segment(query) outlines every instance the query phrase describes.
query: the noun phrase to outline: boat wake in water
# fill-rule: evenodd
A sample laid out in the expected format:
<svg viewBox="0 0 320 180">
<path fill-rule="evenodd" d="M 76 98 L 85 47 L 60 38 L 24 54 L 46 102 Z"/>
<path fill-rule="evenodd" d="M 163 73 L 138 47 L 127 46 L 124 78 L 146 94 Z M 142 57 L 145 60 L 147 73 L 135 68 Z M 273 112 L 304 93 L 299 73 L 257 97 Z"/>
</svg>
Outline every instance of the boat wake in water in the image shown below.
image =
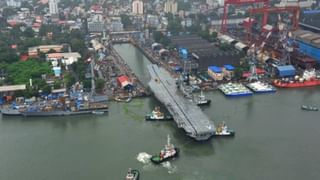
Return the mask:
<svg viewBox="0 0 320 180">
<path fill-rule="evenodd" d="M 149 164 L 150 162 L 150 158 L 153 156 L 145 152 L 142 152 L 138 154 L 137 159 L 138 161 L 143 163 L 144 164 Z"/>
<path fill-rule="evenodd" d="M 155 166 L 151 163 L 150 158 L 153 156 L 145 152 L 142 152 L 138 154 L 137 159 L 140 162 L 146 165 L 142 168 L 146 170 L 148 169 L 151 170 L 149 169 L 153 169 L 157 166 Z M 177 167 L 173 165 L 168 161 L 161 163 L 162 167 L 163 167 L 168 170 L 168 173 L 171 174 L 175 173 L 177 171 Z"/>
<path fill-rule="evenodd" d="M 168 161 L 161 163 L 162 166 L 167 169 L 169 174 L 173 174 L 173 173 L 177 172 L 177 167 L 173 165 Z"/>
</svg>

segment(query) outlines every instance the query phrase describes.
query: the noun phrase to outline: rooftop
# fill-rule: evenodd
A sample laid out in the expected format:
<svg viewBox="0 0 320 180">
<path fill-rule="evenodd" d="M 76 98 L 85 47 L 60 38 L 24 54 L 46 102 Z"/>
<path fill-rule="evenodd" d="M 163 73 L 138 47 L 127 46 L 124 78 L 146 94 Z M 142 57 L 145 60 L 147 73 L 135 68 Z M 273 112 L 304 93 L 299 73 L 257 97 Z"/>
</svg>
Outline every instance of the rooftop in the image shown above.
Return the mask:
<svg viewBox="0 0 320 180">
<path fill-rule="evenodd" d="M 13 91 L 24 90 L 26 89 L 26 85 L 24 84 L 20 85 L 14 85 L 0 86 L 0 92 L 6 92 Z"/>
</svg>

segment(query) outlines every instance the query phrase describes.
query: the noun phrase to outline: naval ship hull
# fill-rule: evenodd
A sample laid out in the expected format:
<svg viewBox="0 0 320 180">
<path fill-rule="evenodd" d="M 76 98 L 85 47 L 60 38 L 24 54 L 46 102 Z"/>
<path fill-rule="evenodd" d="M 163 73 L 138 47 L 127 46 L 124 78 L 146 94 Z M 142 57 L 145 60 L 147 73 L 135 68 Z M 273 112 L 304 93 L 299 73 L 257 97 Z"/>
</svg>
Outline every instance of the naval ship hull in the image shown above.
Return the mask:
<svg viewBox="0 0 320 180">
<path fill-rule="evenodd" d="M 175 79 L 172 78 L 168 71 L 155 65 L 149 65 L 148 70 L 151 76 L 149 84 L 150 89 L 152 90 L 154 95 L 160 102 L 164 104 L 172 116 L 178 127 L 183 129 L 185 131 L 186 135 L 191 137 L 198 141 L 202 141 L 207 140 L 214 135 L 215 129 L 213 122 L 203 112 L 195 103 L 190 103 L 190 101 L 184 97 L 180 90 L 177 87 Z"/>
<path fill-rule="evenodd" d="M 89 114 L 93 114 L 97 111 L 102 112 L 107 112 L 108 110 L 108 108 L 103 108 L 99 109 L 92 109 L 88 110 L 72 111 L 59 111 L 41 112 L 22 112 L 21 115 L 27 117 L 41 117 L 58 116 L 65 116 L 74 115 Z"/>
</svg>

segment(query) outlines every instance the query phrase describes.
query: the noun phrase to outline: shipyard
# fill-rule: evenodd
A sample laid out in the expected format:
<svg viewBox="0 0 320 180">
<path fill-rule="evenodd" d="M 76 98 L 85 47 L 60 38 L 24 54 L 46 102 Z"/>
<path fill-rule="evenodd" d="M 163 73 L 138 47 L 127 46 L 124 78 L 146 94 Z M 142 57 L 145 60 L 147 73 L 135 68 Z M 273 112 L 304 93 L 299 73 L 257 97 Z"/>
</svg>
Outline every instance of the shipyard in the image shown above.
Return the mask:
<svg viewBox="0 0 320 180">
<path fill-rule="evenodd" d="M 22 0 L 5 0 L 0 2 L 0 120 L 1 168 L 0 179 L 80 179 L 124 179 L 128 180 L 151 179 L 167 180 L 188 179 L 193 180 L 208 179 L 317 179 L 320 175 L 318 170 L 319 126 L 318 116 L 320 104 L 320 0 L 204 0 L 153 0 L 149 1 L 137 0 L 110 1 L 104 0 L 42 0 L 38 1 Z"/>
</svg>

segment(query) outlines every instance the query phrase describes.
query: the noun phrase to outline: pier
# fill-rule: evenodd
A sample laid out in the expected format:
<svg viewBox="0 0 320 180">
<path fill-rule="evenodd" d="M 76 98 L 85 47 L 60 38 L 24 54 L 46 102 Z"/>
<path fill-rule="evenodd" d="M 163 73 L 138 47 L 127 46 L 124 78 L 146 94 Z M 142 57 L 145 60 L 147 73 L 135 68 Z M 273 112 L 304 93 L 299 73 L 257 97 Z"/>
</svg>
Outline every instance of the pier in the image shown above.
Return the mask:
<svg viewBox="0 0 320 180">
<path fill-rule="evenodd" d="M 187 135 L 199 141 L 208 139 L 214 134 L 215 130 L 214 124 L 210 120 L 197 105 L 183 97 L 182 93 L 178 90 L 176 84 L 175 79 L 171 77 L 168 71 L 163 68 L 156 65 L 149 65 L 148 68 L 151 78 L 149 85 L 150 88 L 153 92 L 156 98 L 166 106 L 168 110 L 172 115 L 179 128 L 183 128 Z"/>
</svg>

